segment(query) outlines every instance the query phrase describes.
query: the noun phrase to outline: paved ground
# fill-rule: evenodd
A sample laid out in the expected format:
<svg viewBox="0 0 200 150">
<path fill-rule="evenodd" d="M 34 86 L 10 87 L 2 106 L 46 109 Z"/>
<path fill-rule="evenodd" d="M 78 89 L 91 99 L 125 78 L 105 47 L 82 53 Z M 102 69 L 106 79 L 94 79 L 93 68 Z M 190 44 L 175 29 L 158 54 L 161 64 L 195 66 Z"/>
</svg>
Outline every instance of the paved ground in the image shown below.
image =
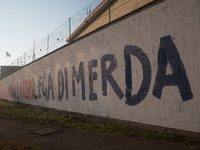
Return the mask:
<svg viewBox="0 0 200 150">
<path fill-rule="evenodd" d="M 20 121 L 12 120 L 0 119 L 0 139 L 19 140 L 33 146 L 37 146 L 42 148 L 46 150 L 191 150 L 196 149 L 200 150 L 200 148 L 193 148 L 190 146 L 186 146 L 182 144 L 172 142 L 168 142 L 138 137 L 130 137 L 122 136 L 114 134 L 102 133 L 90 131 L 86 131 L 74 129 L 56 129 L 48 125 L 35 124 L 31 123 L 27 123 Z M 49 131 L 50 134 L 46 135 Z"/>
</svg>

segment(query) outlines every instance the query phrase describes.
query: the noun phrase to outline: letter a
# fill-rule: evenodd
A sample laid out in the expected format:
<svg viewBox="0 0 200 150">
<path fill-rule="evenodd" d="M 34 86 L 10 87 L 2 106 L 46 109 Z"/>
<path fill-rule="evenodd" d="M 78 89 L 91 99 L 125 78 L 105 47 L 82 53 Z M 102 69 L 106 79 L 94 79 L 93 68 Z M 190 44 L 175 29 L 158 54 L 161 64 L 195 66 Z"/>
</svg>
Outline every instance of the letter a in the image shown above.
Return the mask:
<svg viewBox="0 0 200 150">
<path fill-rule="evenodd" d="M 160 99 L 162 94 L 162 90 L 164 86 L 178 86 L 183 102 L 189 100 L 193 98 L 193 95 L 190 86 L 189 81 L 187 77 L 185 69 L 180 57 L 177 49 L 170 35 L 168 36 L 162 37 L 160 43 L 158 55 L 158 67 L 156 79 L 154 87 L 153 92 L 152 94 L 156 97 Z M 168 75 L 166 75 L 166 69 L 168 61 L 172 72 L 172 74 Z"/>
</svg>

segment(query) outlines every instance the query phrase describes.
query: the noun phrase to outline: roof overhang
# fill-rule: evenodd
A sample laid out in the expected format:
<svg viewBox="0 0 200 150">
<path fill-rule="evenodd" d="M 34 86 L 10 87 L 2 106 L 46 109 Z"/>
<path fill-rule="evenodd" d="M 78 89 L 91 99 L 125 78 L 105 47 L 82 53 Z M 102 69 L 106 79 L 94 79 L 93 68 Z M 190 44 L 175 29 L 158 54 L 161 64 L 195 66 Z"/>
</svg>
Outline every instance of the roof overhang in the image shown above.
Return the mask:
<svg viewBox="0 0 200 150">
<path fill-rule="evenodd" d="M 116 0 L 104 0 L 87 16 L 87 17 L 74 31 L 66 40 L 66 42 L 70 42 L 74 40 L 77 36 L 78 38 L 79 33 L 80 35 L 82 31 L 87 28 L 90 23 L 103 11 L 114 1 Z"/>
</svg>

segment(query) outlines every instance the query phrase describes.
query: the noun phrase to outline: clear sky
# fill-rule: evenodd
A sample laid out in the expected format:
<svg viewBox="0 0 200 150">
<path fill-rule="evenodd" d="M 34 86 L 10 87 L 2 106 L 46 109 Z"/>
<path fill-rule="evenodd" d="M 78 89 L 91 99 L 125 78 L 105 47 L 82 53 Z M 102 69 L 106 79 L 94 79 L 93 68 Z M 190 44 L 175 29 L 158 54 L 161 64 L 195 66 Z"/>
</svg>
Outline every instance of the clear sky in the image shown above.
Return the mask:
<svg viewBox="0 0 200 150">
<path fill-rule="evenodd" d="M 9 64 L 20 56 L 26 51 L 31 48 L 35 39 L 36 43 L 42 39 L 50 33 L 69 18 L 74 15 L 89 4 L 95 0 L 0 0 L 0 65 L 5 65 L 6 59 L 6 51 L 10 53 L 12 57 L 7 57 L 7 65 Z"/>
</svg>

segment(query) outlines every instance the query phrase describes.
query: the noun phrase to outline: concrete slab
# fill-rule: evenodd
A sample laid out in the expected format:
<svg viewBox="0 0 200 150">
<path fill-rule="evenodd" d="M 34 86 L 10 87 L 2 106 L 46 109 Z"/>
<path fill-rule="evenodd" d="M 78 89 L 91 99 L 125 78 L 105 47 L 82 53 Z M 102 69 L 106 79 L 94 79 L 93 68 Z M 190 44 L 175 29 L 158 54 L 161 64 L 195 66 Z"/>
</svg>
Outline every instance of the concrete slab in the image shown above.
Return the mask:
<svg viewBox="0 0 200 150">
<path fill-rule="evenodd" d="M 45 136 L 58 133 L 61 133 L 61 130 L 60 129 L 46 128 L 42 128 L 44 129 L 37 130 L 30 133 L 33 134 L 40 136 Z"/>
</svg>

